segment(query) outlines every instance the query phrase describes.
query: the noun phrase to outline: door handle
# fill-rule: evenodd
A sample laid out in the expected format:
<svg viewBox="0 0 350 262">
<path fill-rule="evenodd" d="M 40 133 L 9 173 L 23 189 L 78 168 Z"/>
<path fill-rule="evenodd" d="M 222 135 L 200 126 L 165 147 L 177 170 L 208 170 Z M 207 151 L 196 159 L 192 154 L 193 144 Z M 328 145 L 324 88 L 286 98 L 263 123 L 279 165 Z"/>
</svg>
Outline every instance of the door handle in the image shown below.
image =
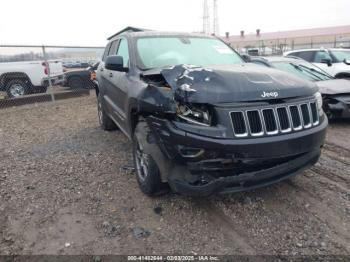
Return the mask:
<svg viewBox="0 0 350 262">
<path fill-rule="evenodd" d="M 109 77 L 113 77 L 113 73 L 111 73 L 110 72 Z"/>
</svg>

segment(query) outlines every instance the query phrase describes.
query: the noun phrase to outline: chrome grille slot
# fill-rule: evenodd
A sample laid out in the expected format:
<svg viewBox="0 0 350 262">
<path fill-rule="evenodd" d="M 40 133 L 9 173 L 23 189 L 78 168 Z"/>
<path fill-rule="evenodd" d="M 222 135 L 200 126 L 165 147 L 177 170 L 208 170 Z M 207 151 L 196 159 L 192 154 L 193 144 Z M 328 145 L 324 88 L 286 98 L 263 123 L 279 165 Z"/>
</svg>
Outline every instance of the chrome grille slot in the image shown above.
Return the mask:
<svg viewBox="0 0 350 262">
<path fill-rule="evenodd" d="M 278 108 L 277 109 L 278 120 L 279 122 L 281 131 L 283 132 L 287 132 L 291 131 L 291 127 L 288 113 L 286 107 L 280 107 Z"/>
<path fill-rule="evenodd" d="M 246 136 L 248 135 L 244 117 L 243 112 L 239 111 L 235 112 L 231 112 L 231 118 L 233 126 L 233 128 L 235 136 L 239 137 Z"/>
<path fill-rule="evenodd" d="M 251 135 L 256 136 L 262 135 L 264 134 L 260 114 L 258 110 L 254 110 L 250 111 L 246 111 L 249 127 Z"/>
<path fill-rule="evenodd" d="M 317 106 L 316 102 L 314 102 L 310 103 L 311 114 L 312 116 L 312 121 L 314 125 L 317 125 L 319 121 L 319 117 L 318 113 Z"/>
<path fill-rule="evenodd" d="M 293 105 L 289 107 L 291 117 L 293 128 L 294 130 L 298 130 L 302 129 L 302 124 L 301 119 L 300 112 L 297 106 Z"/>
<path fill-rule="evenodd" d="M 265 126 L 267 134 L 274 134 L 278 133 L 278 130 L 276 121 L 276 117 L 274 112 L 273 109 L 263 109 L 262 111 L 263 119 Z"/>
<path fill-rule="evenodd" d="M 317 104 L 315 100 L 308 102 L 298 102 L 293 104 L 271 105 L 268 107 L 262 105 L 251 109 L 247 108 L 230 112 L 230 115 L 233 128 L 234 137 L 247 137 L 252 136 L 252 137 L 268 135 L 268 136 L 283 133 L 294 132 L 318 125 L 320 120 Z"/>
<path fill-rule="evenodd" d="M 308 128 L 311 127 L 311 120 L 309 108 L 308 104 L 301 104 L 300 106 L 302 114 L 304 126 L 304 128 Z"/>
</svg>

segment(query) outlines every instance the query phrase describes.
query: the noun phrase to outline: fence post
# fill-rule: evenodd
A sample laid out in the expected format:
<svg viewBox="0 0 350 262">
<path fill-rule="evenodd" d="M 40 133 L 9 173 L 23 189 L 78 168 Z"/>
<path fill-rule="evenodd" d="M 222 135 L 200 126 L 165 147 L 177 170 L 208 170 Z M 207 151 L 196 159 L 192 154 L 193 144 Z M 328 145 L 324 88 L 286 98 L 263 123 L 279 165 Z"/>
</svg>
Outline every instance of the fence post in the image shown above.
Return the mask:
<svg viewBox="0 0 350 262">
<path fill-rule="evenodd" d="M 55 100 L 54 94 L 53 91 L 51 79 L 50 72 L 50 65 L 48 61 L 46 52 L 45 47 L 43 44 L 42 48 L 44 59 L 44 61 L 47 67 L 48 71 L 48 76 L 49 90 L 49 94 L 50 92 L 52 102 L 56 101 Z"/>
</svg>

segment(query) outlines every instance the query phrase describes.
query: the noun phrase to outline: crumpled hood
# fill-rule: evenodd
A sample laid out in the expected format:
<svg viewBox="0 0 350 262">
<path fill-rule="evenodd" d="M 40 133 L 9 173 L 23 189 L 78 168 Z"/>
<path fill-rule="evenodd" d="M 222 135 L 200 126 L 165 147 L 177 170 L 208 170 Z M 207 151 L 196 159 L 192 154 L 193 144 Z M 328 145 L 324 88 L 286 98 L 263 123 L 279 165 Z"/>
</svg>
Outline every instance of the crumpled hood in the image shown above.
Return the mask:
<svg viewBox="0 0 350 262">
<path fill-rule="evenodd" d="M 331 95 L 336 94 L 341 94 L 350 93 L 350 80 L 342 79 L 331 79 L 333 80 L 320 81 L 316 82 L 317 86 L 318 86 L 321 93 L 323 94 L 327 94 Z"/>
<path fill-rule="evenodd" d="M 313 95 L 318 89 L 315 84 L 275 69 L 267 68 L 252 64 L 240 64 L 242 65 L 220 66 L 215 66 L 208 68 L 186 65 L 180 65 L 170 68 L 162 69 L 160 72 L 168 83 L 175 93 L 175 99 L 196 103 L 210 103 L 214 104 L 221 103 L 244 102 L 251 101 L 268 100 L 277 98 L 281 99 L 286 98 L 309 96 Z M 156 73 L 152 69 L 149 74 Z"/>
</svg>

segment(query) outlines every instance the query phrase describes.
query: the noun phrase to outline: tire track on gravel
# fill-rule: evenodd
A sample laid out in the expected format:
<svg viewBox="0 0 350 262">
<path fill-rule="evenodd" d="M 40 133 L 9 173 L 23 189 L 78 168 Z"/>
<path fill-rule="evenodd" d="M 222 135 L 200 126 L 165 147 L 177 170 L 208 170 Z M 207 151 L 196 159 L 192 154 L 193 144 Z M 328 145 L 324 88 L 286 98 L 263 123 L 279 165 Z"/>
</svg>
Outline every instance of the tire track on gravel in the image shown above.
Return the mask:
<svg viewBox="0 0 350 262">
<path fill-rule="evenodd" d="M 326 144 L 322 153 L 327 155 L 329 157 L 339 162 L 341 162 L 346 165 L 350 165 L 350 157 L 349 159 L 350 154 L 350 150 L 345 149 L 339 146 L 335 145 Z"/>
<path fill-rule="evenodd" d="M 220 209 L 206 199 L 207 200 L 198 200 L 197 205 L 206 212 L 209 221 L 211 226 L 216 226 L 213 228 L 214 232 L 220 231 L 224 236 L 227 240 L 231 241 L 235 245 L 236 245 L 239 250 L 242 254 L 247 255 L 256 255 L 257 251 L 253 248 L 251 244 L 249 244 L 249 240 L 247 236 L 243 233 L 244 229 L 238 229 L 239 225 L 233 223 L 229 217 Z"/>
<path fill-rule="evenodd" d="M 338 183 L 332 179 L 331 179 L 327 176 L 325 176 L 317 172 L 315 171 L 317 170 L 311 170 L 310 168 L 309 172 L 316 176 L 320 181 L 321 184 L 326 186 L 328 190 L 333 191 L 334 191 L 334 187 L 335 187 L 341 191 L 336 191 L 339 193 L 345 194 L 350 196 L 350 190 L 348 187 L 344 187 L 342 184 Z M 305 175 L 304 177 L 308 179 L 313 182 L 314 177 L 312 177 Z M 347 200 L 348 200 L 348 198 L 344 199 Z"/>
<path fill-rule="evenodd" d="M 344 226 L 345 223 L 335 211 L 331 209 L 320 200 L 312 193 L 301 187 L 293 182 L 289 180 L 290 181 L 286 181 L 286 185 L 297 191 L 297 196 L 300 197 L 301 202 L 307 201 L 309 204 L 309 210 L 314 214 L 315 218 L 321 222 L 326 224 L 336 232 L 334 234 L 332 231 L 332 237 L 338 244 L 342 245 L 345 250 L 350 254 L 350 234 L 348 226 Z M 334 203 L 335 205 L 338 203 Z"/>
<path fill-rule="evenodd" d="M 342 146 L 342 145 L 337 144 L 332 142 L 326 141 L 325 143 L 325 147 L 324 147 L 325 149 L 339 153 L 339 152 L 335 150 L 335 148 L 337 149 L 346 155 L 350 155 L 350 149 L 347 148 Z"/>
</svg>

